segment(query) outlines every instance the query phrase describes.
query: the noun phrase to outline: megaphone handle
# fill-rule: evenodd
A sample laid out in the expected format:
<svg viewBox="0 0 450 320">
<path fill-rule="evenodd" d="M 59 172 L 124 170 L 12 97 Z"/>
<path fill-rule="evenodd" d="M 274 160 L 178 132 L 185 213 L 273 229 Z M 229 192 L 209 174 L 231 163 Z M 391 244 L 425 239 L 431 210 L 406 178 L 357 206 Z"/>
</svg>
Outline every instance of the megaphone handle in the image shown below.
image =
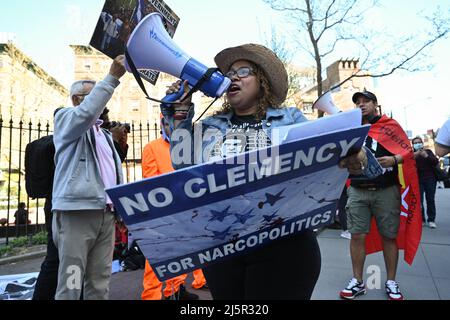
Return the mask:
<svg viewBox="0 0 450 320">
<path fill-rule="evenodd" d="M 180 99 L 184 92 L 184 86 L 182 85 L 177 93 L 174 93 L 166 95 L 162 100 L 162 106 L 167 108 L 172 106 L 173 105 L 169 103 L 172 102 L 173 102 L 179 99 Z M 163 103 L 166 102 L 168 103 Z"/>
</svg>

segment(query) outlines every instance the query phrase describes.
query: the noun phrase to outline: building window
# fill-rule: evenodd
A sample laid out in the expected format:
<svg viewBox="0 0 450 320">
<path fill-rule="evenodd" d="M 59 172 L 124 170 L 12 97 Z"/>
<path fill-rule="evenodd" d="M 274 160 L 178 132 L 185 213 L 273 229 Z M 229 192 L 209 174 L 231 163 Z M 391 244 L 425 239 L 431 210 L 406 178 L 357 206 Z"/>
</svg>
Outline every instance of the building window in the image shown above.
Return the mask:
<svg viewBox="0 0 450 320">
<path fill-rule="evenodd" d="M 308 114 L 312 114 L 313 112 L 313 107 L 312 109 L 313 104 L 309 102 L 304 102 L 303 105 L 303 113 Z"/>
<path fill-rule="evenodd" d="M 130 108 L 132 111 L 133 112 L 139 112 L 139 108 L 140 104 L 139 100 L 134 100 L 130 102 Z"/>
<path fill-rule="evenodd" d="M 84 63 L 84 69 L 87 70 L 91 70 L 91 61 L 89 60 L 85 60 Z"/>
</svg>

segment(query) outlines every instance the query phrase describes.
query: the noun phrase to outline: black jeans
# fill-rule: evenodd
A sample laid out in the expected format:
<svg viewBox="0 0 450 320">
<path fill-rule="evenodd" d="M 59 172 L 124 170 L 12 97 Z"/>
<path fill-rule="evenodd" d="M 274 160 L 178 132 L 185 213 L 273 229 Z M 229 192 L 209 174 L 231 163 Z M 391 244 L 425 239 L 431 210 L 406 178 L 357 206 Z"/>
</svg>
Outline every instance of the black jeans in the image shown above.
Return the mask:
<svg viewBox="0 0 450 320">
<path fill-rule="evenodd" d="M 427 215 L 428 218 L 427 222 L 435 222 L 436 214 L 435 197 L 437 182 L 435 179 L 428 179 L 424 181 L 419 181 L 420 187 L 421 198 L 422 214 L 422 218 L 425 223 Z M 424 197 L 426 199 L 427 209 L 425 213 L 424 201 Z M 423 196 L 425 192 L 425 197 Z M 425 215 L 426 212 L 426 216 Z"/>
<path fill-rule="evenodd" d="M 309 300 L 312 294 L 320 273 L 321 263 L 320 249 L 314 232 L 308 230 L 306 232 L 275 241 L 244 255 L 224 261 L 203 269 L 204 274 L 214 300 Z"/>
<path fill-rule="evenodd" d="M 41 270 L 38 277 L 35 287 L 33 298 L 33 300 L 54 300 L 55 292 L 56 292 L 58 275 L 59 261 L 58 251 L 53 241 L 52 234 L 52 222 L 51 203 L 51 199 L 46 199 L 45 205 L 44 207 L 46 223 L 46 228 L 48 233 L 47 242 L 47 253 L 45 258 L 41 266 Z"/>
</svg>

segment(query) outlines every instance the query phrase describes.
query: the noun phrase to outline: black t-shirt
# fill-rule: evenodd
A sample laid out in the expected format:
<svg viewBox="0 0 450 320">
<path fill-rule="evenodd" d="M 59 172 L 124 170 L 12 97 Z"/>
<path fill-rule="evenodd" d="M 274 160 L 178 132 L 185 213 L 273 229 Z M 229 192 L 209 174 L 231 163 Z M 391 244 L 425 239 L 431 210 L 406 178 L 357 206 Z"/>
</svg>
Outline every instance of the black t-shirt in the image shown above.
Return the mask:
<svg viewBox="0 0 450 320">
<path fill-rule="evenodd" d="M 232 125 L 230 130 L 223 136 L 222 140 L 216 143 L 211 152 L 211 157 L 209 158 L 216 157 L 225 158 L 249 151 L 250 151 L 271 146 L 271 140 L 263 130 L 261 121 L 257 121 L 253 115 L 245 116 L 239 116 L 233 115 L 230 121 Z"/>
<path fill-rule="evenodd" d="M 356 187 L 364 188 L 370 187 L 385 188 L 390 186 L 399 184 L 398 181 L 398 167 L 396 166 L 392 168 L 386 168 L 384 174 L 376 178 L 371 180 L 357 179 L 352 179 L 351 186 Z M 379 143 L 375 140 L 368 136 L 364 144 L 375 156 L 377 158 L 388 156 L 395 156 L 386 149 Z M 373 124 L 377 122 L 381 117 L 377 116 L 369 123 Z"/>
<path fill-rule="evenodd" d="M 27 223 L 28 211 L 24 209 L 19 209 L 15 212 L 14 216 L 16 220 L 15 223 L 18 224 L 25 224 Z"/>
<path fill-rule="evenodd" d="M 420 181 L 422 182 L 428 180 L 436 180 L 435 171 L 434 173 L 434 168 L 439 162 L 439 161 L 431 150 L 427 149 L 423 150 L 428 154 L 428 157 L 426 158 L 420 155 L 416 157 L 416 164 L 419 180 Z"/>
</svg>

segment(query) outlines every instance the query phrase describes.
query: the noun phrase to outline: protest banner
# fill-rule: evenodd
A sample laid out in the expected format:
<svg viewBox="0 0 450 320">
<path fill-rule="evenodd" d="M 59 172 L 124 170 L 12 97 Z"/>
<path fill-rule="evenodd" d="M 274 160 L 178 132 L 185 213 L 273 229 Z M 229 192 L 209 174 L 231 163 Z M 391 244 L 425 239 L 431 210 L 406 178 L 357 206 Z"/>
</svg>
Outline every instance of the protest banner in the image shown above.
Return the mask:
<svg viewBox="0 0 450 320">
<path fill-rule="evenodd" d="M 360 148 L 366 138 L 369 126 L 358 127 L 286 142 L 272 147 L 242 154 L 224 161 L 201 164 L 152 178 L 106 190 L 134 238 L 147 258 L 160 281 L 200 268 L 230 257 L 247 252 L 276 239 L 294 234 L 307 229 L 316 229 L 331 223 L 348 174 L 347 170 L 337 167 L 340 159 Z"/>
<path fill-rule="evenodd" d="M 173 37 L 178 26 L 180 19 L 164 1 L 160 0 L 107 0 L 104 5 L 94 32 L 90 42 L 90 45 L 113 59 L 119 55 L 124 54 L 127 42 L 133 31 L 142 19 L 150 13 L 157 12 L 161 14 L 164 18 L 164 25 L 170 36 Z M 159 72 L 152 70 L 146 70 L 139 70 L 141 77 L 154 85 L 158 78 Z"/>
<path fill-rule="evenodd" d="M 35 271 L 35 273 L 20 274 L 8 275 L 4 275 L 0 276 L 0 300 L 32 300 L 35 287 L 39 273 Z"/>
</svg>

